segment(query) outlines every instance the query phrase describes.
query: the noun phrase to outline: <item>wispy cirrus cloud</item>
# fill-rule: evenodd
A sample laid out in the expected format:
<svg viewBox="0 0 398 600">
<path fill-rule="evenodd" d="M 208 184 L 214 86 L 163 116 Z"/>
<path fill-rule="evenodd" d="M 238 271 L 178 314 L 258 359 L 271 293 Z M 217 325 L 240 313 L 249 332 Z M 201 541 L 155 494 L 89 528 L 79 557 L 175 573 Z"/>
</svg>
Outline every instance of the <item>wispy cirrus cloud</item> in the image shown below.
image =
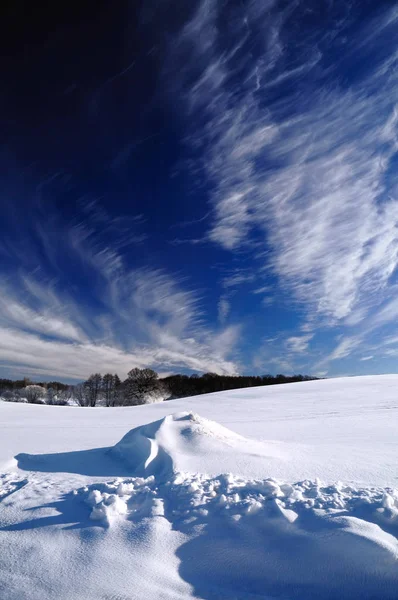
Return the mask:
<svg viewBox="0 0 398 600">
<path fill-rule="evenodd" d="M 395 6 L 378 15 L 340 52 L 345 60 L 354 62 L 369 50 L 359 41 L 371 36 L 376 52 L 376 64 L 362 76 L 356 75 L 352 85 L 341 85 L 337 76 L 339 57 L 331 68 L 321 50 L 334 37 L 343 36 L 346 24 L 344 18 L 327 32 L 328 40 L 319 37 L 312 46 L 304 39 L 286 44 L 285 23 L 305 8 L 303 3 L 295 3 L 283 11 L 277 2 L 254 2 L 236 9 L 224 29 L 220 23 L 219 2 L 203 1 L 174 44 L 174 53 L 183 48 L 187 53 L 186 69 L 180 75 L 180 83 L 190 120 L 197 123 L 191 128 L 191 142 L 203 149 L 203 171 L 212 183 L 213 220 L 207 238 L 231 252 L 251 243 L 253 230 L 263 231 L 263 242 L 271 251 L 269 264 L 282 285 L 309 308 L 334 323 L 348 317 L 364 298 L 372 298 L 373 305 L 383 300 L 383 292 L 396 268 L 398 257 L 398 207 L 394 163 L 397 150 L 398 110 L 395 101 L 398 86 L 396 48 L 386 49 L 380 41 L 386 36 L 397 44 L 398 11 Z M 328 72 L 328 84 L 314 88 L 313 82 Z M 194 72 L 193 61 L 196 65 L 197 80 L 188 84 L 186 74 Z M 245 68 L 251 73 L 243 82 L 239 79 Z M 225 29 L 232 42 L 225 48 Z M 248 43 L 258 51 L 248 52 Z"/>
<path fill-rule="evenodd" d="M 290 352 L 300 354 L 306 351 L 308 347 L 310 341 L 313 337 L 313 333 L 308 335 L 296 336 L 289 337 L 286 343 L 287 347 Z"/>
<path fill-rule="evenodd" d="M 256 276 L 252 270 L 235 268 L 237 269 L 230 270 L 221 280 L 222 286 L 226 289 L 231 289 L 236 288 L 244 284 L 255 282 Z"/>
<path fill-rule="evenodd" d="M 398 180 L 396 169 L 398 154 L 398 9 L 390 3 L 355 3 L 339 0 L 323 3 L 254 0 L 244 3 L 196 0 L 184 5 L 173 23 L 162 18 L 160 34 L 157 28 L 159 4 L 150 3 L 146 26 L 157 40 L 141 70 L 161 68 L 161 98 L 142 99 L 143 112 L 129 107 L 133 117 L 114 109 L 127 88 L 114 89 L 142 68 L 126 59 L 124 70 L 106 65 L 110 112 L 96 121 L 102 142 L 96 152 L 91 121 L 83 136 L 84 123 L 75 123 L 82 151 L 69 140 L 70 131 L 63 131 L 66 147 L 53 162 L 19 168 L 3 161 L 2 192 L 2 297 L 0 301 L 0 350 L 2 363 L 25 372 L 82 378 L 94 370 L 123 370 L 145 364 L 163 371 L 183 369 L 235 373 L 237 357 L 243 357 L 245 369 L 327 373 L 354 360 L 365 369 L 363 358 L 397 353 L 396 332 L 391 324 L 397 319 L 396 284 L 398 253 Z M 16 155 L 48 155 L 64 144 L 57 142 L 22 149 L 15 143 Z M 90 187 L 95 198 L 105 196 L 110 213 L 85 192 Z M 117 214 L 123 207 L 138 214 Z M 171 93 L 170 105 L 165 102 L 165 89 Z M 241 340 L 242 355 L 234 352 Z M 163 125 L 153 129 L 160 115 Z M 245 326 L 234 323 L 237 314 Z M 99 117 L 91 106 L 91 119 Z"/>
<path fill-rule="evenodd" d="M 350 356 L 355 355 L 362 361 L 366 360 L 360 356 L 364 352 L 371 353 L 377 355 L 391 355 L 391 346 L 398 346 L 398 337 L 394 331 L 394 326 L 398 313 L 398 303 L 395 297 L 395 293 L 396 289 L 395 285 L 391 285 L 384 294 L 390 296 L 384 302 L 372 310 L 366 310 L 361 306 L 358 311 L 364 318 L 358 319 L 355 310 L 353 314 L 354 318 L 349 324 L 350 326 L 346 333 L 338 336 L 337 343 L 333 349 L 324 356 L 317 366 L 323 366 Z"/>
<path fill-rule="evenodd" d="M 159 370 L 176 371 L 185 370 L 235 373 L 238 366 L 229 358 L 240 333 L 237 327 L 211 329 L 205 324 L 199 295 L 189 289 L 187 280 L 151 266 L 128 266 L 125 257 L 126 247 L 132 243 L 123 239 L 127 232 L 124 226 L 112 220 L 98 204 L 91 204 L 87 209 L 84 221 L 70 223 L 60 241 L 58 236 L 59 224 L 55 215 L 49 215 L 52 227 L 47 229 L 48 221 L 43 217 L 40 223 L 40 244 L 45 239 L 44 249 L 53 255 L 41 260 L 40 267 L 30 271 L 21 260 L 20 270 L 3 277 L 0 304 L 0 364 L 5 370 L 22 375 L 28 372 L 43 376 L 76 380 L 84 379 L 93 371 L 116 371 L 123 378 L 132 367 L 150 366 Z M 141 225 L 141 218 L 128 220 L 132 239 L 135 233 L 132 225 Z M 66 256 L 68 260 L 60 278 L 59 265 Z M 142 237 L 138 232 L 134 243 L 140 244 Z M 34 238 L 29 241 L 34 249 Z M 25 253 L 27 241 L 23 240 Z"/>
<path fill-rule="evenodd" d="M 218 303 L 218 319 L 220 323 L 224 323 L 229 313 L 231 308 L 230 301 L 225 297 L 221 297 Z"/>
<path fill-rule="evenodd" d="M 47 308 L 42 312 L 33 310 L 19 301 L 7 295 L 3 295 L 0 301 L 0 322 L 4 325 L 10 328 L 15 328 L 42 334 L 52 337 L 64 339 L 72 341 L 82 341 L 85 337 L 78 327 L 62 315 L 53 314 Z"/>
<path fill-rule="evenodd" d="M 13 370 L 23 374 L 27 368 L 45 376 L 73 379 L 84 379 L 93 371 L 117 371 L 122 377 L 134 366 L 150 366 L 157 369 L 208 371 L 224 373 L 236 372 L 237 366 L 228 358 L 237 340 L 238 330 L 233 328 L 212 332 L 200 323 L 199 302 L 194 295 L 180 289 L 177 283 L 163 272 L 146 270 L 129 273 L 134 282 L 130 287 L 131 297 L 120 296 L 112 311 L 109 307 L 103 312 L 93 309 L 91 303 L 76 301 L 61 315 L 51 303 L 34 308 L 29 307 L 29 298 L 25 294 L 24 303 L 16 300 L 16 296 L 23 296 L 23 287 L 15 284 L 14 289 L 9 283 L 7 296 L 3 296 L 0 311 L 0 365 L 13 365 Z M 228 344 L 221 343 L 225 334 L 228 338 Z M 120 314 L 116 309 L 123 304 L 123 310 Z M 45 294 L 45 283 L 41 287 Z"/>
</svg>

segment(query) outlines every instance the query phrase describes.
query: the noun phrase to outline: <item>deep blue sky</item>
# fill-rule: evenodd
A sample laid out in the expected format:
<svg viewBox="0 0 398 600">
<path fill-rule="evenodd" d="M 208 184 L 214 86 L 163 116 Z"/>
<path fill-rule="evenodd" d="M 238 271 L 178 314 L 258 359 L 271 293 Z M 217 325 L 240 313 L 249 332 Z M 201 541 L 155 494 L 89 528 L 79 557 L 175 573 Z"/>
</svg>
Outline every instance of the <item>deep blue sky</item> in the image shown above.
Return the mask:
<svg viewBox="0 0 398 600">
<path fill-rule="evenodd" d="M 23 1 L 6 2 L 1 9 L 1 75 L 0 376 L 79 380 L 96 371 L 116 371 L 123 377 L 132 366 L 150 366 L 162 373 L 178 372 L 305 373 L 328 375 L 398 372 L 397 290 L 398 8 L 394 2 L 330 0 L 293 2 L 273 0 L 184 2 L 163 0 L 121 2 L 54 3 L 42 7 Z"/>
</svg>

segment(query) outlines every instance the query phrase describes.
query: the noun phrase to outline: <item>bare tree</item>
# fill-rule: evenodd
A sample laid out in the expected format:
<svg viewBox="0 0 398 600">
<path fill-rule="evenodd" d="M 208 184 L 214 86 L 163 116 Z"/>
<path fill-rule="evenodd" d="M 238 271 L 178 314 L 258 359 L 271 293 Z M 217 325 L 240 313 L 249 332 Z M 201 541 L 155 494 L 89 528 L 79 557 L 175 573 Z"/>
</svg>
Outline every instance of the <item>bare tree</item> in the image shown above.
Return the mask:
<svg viewBox="0 0 398 600">
<path fill-rule="evenodd" d="M 33 385 L 28 385 L 24 388 L 23 392 L 25 395 L 29 403 L 43 403 L 43 399 L 46 392 L 45 388 L 39 385 L 31 384 Z"/>
<path fill-rule="evenodd" d="M 55 404 L 56 394 L 54 388 L 50 387 L 48 387 L 46 393 L 46 401 L 48 405 L 52 405 Z"/>
<path fill-rule="evenodd" d="M 92 374 L 84 384 L 87 396 L 88 401 L 87 406 L 94 407 L 96 406 L 99 394 L 101 389 L 102 379 L 101 374 L 97 373 L 96 374 Z"/>
<path fill-rule="evenodd" d="M 121 380 L 117 374 L 115 374 L 114 377 L 113 397 L 112 402 L 112 406 L 115 406 L 121 403 L 124 394 Z"/>
<path fill-rule="evenodd" d="M 69 401 L 73 399 L 75 397 L 75 393 L 74 386 L 69 386 L 65 389 L 60 391 L 57 395 L 57 399 L 56 404 L 61 405 L 68 405 Z"/>
<path fill-rule="evenodd" d="M 64 406 L 68 405 L 68 401 L 72 398 L 73 394 L 73 388 L 69 387 L 64 390 L 58 392 L 52 387 L 48 387 L 46 395 L 47 404 L 51 405 Z"/>
<path fill-rule="evenodd" d="M 81 384 L 77 384 L 74 388 L 74 396 L 79 406 L 84 407 L 88 406 L 88 397 L 86 388 L 84 383 L 79 383 Z"/>
<path fill-rule="evenodd" d="M 21 400 L 20 393 L 19 395 L 19 390 L 5 389 L 7 390 L 4 390 L 0 391 L 0 398 L 5 401 L 12 402 L 20 402 Z"/>
<path fill-rule="evenodd" d="M 145 404 L 146 398 L 156 391 L 159 385 L 157 373 L 151 369 L 147 368 L 145 369 L 133 368 L 128 374 L 128 378 L 124 383 L 125 389 L 126 403 L 129 405 L 134 405 Z"/>
<path fill-rule="evenodd" d="M 120 384 L 120 380 L 117 374 L 114 375 L 110 373 L 108 373 L 103 376 L 102 383 L 102 389 L 104 394 L 106 406 L 110 407 L 111 406 L 115 406 L 117 398 L 116 389 Z"/>
</svg>

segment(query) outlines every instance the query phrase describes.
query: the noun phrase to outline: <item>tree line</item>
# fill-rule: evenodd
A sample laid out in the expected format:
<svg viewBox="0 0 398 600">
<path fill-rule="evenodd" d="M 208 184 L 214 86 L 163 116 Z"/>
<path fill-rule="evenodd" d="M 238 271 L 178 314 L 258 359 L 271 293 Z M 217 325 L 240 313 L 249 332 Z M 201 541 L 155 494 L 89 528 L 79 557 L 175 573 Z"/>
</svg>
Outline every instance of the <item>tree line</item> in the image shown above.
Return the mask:
<svg viewBox="0 0 398 600">
<path fill-rule="evenodd" d="M 223 375 L 218 375 L 214 373 L 206 373 L 201 376 L 195 374 L 190 376 L 177 374 L 166 377 L 162 380 L 173 398 L 177 398 L 242 388 L 297 382 L 315 380 L 318 378 L 299 374 L 298 375 L 286 376 L 282 374 L 257 376 Z"/>
<path fill-rule="evenodd" d="M 100 405 L 109 407 L 118 406 L 130 406 L 154 402 L 168 398 L 170 393 L 156 372 L 151 369 L 143 369 L 133 368 L 128 374 L 127 379 L 122 382 L 117 374 L 107 373 L 103 375 L 99 373 L 94 373 L 85 381 L 78 384 L 69 386 L 60 382 L 38 383 L 33 383 L 27 378 L 17 381 L 6 379 L 0 379 L 0 398 L 9 401 L 25 401 L 35 404 L 54 404 L 61 405 L 76 404 L 83 407 L 93 407 Z"/>
<path fill-rule="evenodd" d="M 302 375 L 287 376 L 280 374 L 274 376 L 270 375 L 258 376 L 238 376 L 218 375 L 214 373 L 206 373 L 202 375 L 184 375 L 178 374 L 160 378 L 154 370 L 147 368 L 143 369 L 133 368 L 128 374 L 126 379 L 122 381 L 117 374 L 107 373 L 103 375 L 99 373 L 94 373 L 85 381 L 75 385 L 67 385 L 56 381 L 50 382 L 33 383 L 27 378 L 15 381 L 8 379 L 0 379 L 0 399 L 11 401 L 25 401 L 32 403 L 59 405 L 76 404 L 83 407 L 94 407 L 98 405 L 110 407 L 119 406 L 131 406 L 172 399 L 234 389 L 313 380 L 318 378 Z"/>
</svg>

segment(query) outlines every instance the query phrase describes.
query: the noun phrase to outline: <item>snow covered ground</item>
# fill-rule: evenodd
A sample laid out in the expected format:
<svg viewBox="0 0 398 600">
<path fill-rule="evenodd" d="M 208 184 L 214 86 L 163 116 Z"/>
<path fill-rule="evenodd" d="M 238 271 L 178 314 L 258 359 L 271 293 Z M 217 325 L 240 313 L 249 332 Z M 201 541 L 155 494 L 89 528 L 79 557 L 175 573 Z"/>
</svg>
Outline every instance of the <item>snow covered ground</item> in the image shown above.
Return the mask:
<svg viewBox="0 0 398 600">
<path fill-rule="evenodd" d="M 373 377 L 349 378 L 239 390 L 139 407 L 123 408 L 81 408 L 0 403 L 0 600 L 121 600 L 202 598 L 207 599 L 398 599 L 398 375 Z"/>
</svg>

